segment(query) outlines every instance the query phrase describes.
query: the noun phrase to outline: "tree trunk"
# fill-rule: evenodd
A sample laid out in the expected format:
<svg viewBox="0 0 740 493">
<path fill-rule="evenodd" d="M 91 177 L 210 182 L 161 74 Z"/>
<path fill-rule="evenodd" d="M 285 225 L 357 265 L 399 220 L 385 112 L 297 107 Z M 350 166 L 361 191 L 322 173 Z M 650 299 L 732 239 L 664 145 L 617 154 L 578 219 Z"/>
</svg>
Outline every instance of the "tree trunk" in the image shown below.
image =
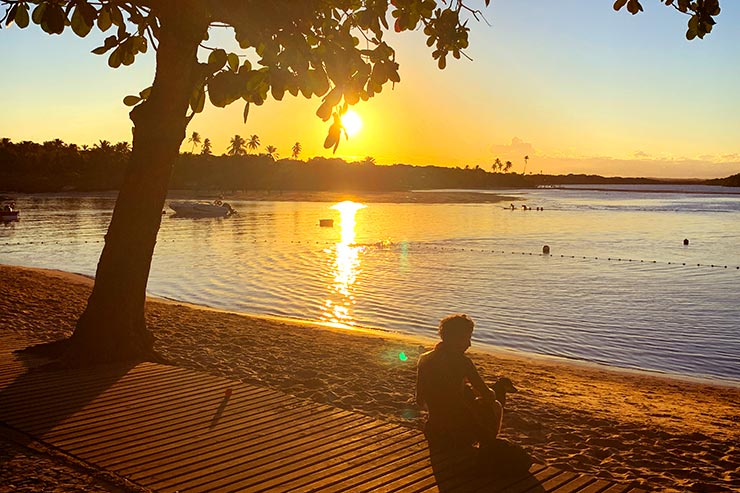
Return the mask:
<svg viewBox="0 0 740 493">
<path fill-rule="evenodd" d="M 197 60 L 197 49 L 207 30 L 208 23 L 205 12 L 197 8 L 198 0 L 177 2 L 161 2 L 161 11 L 155 12 L 161 22 L 156 73 L 149 98 L 131 111 L 130 116 L 134 124 L 132 152 L 122 187 L 119 193 L 98 265 L 93 291 L 71 337 L 48 352 L 62 357 L 67 363 L 76 364 L 129 360 L 152 360 L 155 356 L 153 349 L 154 337 L 146 326 L 144 313 L 147 281 L 171 173 L 185 135 L 189 100 L 196 84 L 200 83 L 202 77 Z"/>
</svg>

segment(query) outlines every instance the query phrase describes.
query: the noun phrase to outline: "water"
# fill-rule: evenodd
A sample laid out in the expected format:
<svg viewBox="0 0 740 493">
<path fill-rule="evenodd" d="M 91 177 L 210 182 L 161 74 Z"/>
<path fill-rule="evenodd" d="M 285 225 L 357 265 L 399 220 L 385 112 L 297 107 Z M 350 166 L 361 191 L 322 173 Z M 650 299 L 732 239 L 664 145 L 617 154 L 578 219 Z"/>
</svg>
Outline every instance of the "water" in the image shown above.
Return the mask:
<svg viewBox="0 0 740 493">
<path fill-rule="evenodd" d="M 515 212 L 504 208 L 505 204 L 368 204 L 344 215 L 328 202 L 230 202 L 240 214 L 226 219 L 189 219 L 164 216 L 148 285 L 151 294 L 236 311 L 381 328 L 432 337 L 438 320 L 451 312 L 466 312 L 477 321 L 476 343 L 601 363 L 608 365 L 740 381 L 740 195 L 672 192 L 631 192 L 543 189 L 506 193 L 517 196 Z M 0 228 L 0 263 L 61 269 L 93 276 L 115 199 L 108 197 L 34 197 L 18 197 L 22 221 Z M 318 227 L 321 218 L 334 218 L 334 228 Z M 522 211 L 520 205 L 524 202 L 545 211 Z M 540 255 L 545 244 L 551 247 L 551 256 Z"/>
</svg>

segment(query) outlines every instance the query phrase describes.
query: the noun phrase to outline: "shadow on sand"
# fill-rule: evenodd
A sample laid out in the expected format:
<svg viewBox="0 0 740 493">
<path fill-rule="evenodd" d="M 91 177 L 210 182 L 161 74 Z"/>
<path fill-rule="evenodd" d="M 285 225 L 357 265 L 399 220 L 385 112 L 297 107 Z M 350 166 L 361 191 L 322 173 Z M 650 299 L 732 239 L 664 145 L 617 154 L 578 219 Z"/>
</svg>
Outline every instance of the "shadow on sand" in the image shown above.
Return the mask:
<svg viewBox="0 0 740 493">
<path fill-rule="evenodd" d="M 429 452 L 432 469 L 440 492 L 477 492 L 481 491 L 492 492 L 504 491 L 512 493 L 524 491 L 528 493 L 545 493 L 545 489 L 537 478 L 529 472 L 522 474 L 511 475 L 501 470 L 496 470 L 493 464 L 482 463 L 478 454 L 478 449 L 473 447 L 453 449 L 455 450 L 430 447 Z"/>
<path fill-rule="evenodd" d="M 28 445 L 36 439 L 43 441 L 46 434 L 53 430 L 56 426 L 83 409 L 125 375 L 135 366 L 136 362 L 72 369 L 55 367 L 48 364 L 48 360 L 16 354 L 10 355 L 5 354 L 0 369 L 0 422 L 14 431 L 13 438 L 22 445 Z M 9 460 L 13 457 L 3 457 L 0 461 Z"/>
</svg>

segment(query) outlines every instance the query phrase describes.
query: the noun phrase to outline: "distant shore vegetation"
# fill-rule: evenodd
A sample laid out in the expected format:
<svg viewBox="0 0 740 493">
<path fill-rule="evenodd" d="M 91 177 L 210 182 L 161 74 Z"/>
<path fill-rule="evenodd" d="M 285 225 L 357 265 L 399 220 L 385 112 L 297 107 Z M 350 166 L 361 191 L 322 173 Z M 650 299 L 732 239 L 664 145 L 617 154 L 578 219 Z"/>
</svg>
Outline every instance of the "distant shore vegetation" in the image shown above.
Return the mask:
<svg viewBox="0 0 740 493">
<path fill-rule="evenodd" d="M 315 157 L 305 160 L 297 159 L 302 147 L 297 141 L 290 151 L 292 157 L 280 159 L 276 147 L 265 145 L 265 152 L 259 152 L 259 137 L 253 134 L 248 140 L 236 136 L 226 154 L 217 156 L 211 154 L 210 141 L 194 133 L 189 141 L 193 150 L 200 144 L 201 153 L 182 152 L 175 164 L 170 184 L 170 190 L 190 190 L 245 191 L 256 190 L 279 191 L 370 191 L 375 192 L 442 189 L 486 189 L 529 188 L 570 184 L 660 184 L 668 181 L 645 178 L 629 178 L 576 174 L 561 175 L 527 174 L 513 170 L 508 161 L 504 167 L 497 158 L 487 169 L 480 165 L 460 167 L 418 166 L 405 164 L 377 165 L 372 156 L 352 162 L 336 158 Z M 123 179 L 131 148 L 130 143 L 101 140 L 92 146 L 68 144 L 59 139 L 38 143 L 28 141 L 14 142 L 7 138 L 0 138 L 0 190 L 29 193 L 76 191 L 99 191 L 118 190 Z M 697 184 L 740 186 L 740 173 L 726 178 L 690 182 Z"/>
</svg>

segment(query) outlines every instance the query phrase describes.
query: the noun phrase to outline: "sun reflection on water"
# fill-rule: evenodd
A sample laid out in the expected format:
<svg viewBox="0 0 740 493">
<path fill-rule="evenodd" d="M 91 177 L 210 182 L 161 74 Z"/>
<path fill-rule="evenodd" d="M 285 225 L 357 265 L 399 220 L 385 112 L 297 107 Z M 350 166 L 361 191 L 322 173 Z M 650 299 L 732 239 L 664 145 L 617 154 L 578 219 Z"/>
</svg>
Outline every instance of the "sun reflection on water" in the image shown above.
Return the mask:
<svg viewBox="0 0 740 493">
<path fill-rule="evenodd" d="M 350 201 L 345 201 L 334 205 L 330 208 L 339 211 L 340 219 L 341 240 L 331 249 L 327 249 L 326 253 L 334 255 L 331 268 L 333 279 L 329 287 L 329 295 L 325 301 L 321 319 L 331 322 L 348 326 L 354 325 L 355 321 L 352 312 L 352 307 L 355 303 L 354 288 L 360 269 L 360 259 L 359 255 L 363 247 L 355 244 L 356 233 L 355 229 L 356 223 L 355 217 L 358 210 L 366 208 L 364 204 L 357 203 Z"/>
</svg>

